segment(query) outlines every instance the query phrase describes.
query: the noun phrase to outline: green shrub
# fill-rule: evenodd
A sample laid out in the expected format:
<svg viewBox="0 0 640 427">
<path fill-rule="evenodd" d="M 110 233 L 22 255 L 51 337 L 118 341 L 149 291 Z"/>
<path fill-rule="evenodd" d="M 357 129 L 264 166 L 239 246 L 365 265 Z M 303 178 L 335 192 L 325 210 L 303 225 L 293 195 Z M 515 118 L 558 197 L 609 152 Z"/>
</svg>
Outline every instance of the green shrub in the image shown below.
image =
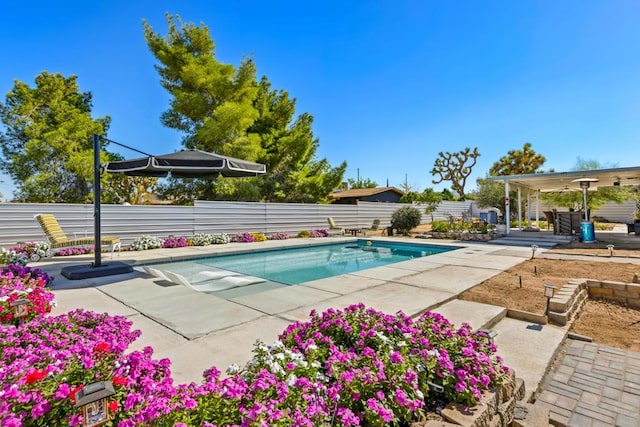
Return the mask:
<svg viewBox="0 0 640 427">
<path fill-rule="evenodd" d="M 431 225 L 431 231 L 434 232 L 448 232 L 452 231 L 452 228 L 448 221 L 433 221 Z"/>
<path fill-rule="evenodd" d="M 420 225 L 422 215 L 419 209 L 411 206 L 405 206 L 393 212 L 391 219 L 391 226 L 398 231 L 401 235 L 408 235 L 410 230 Z"/>
</svg>

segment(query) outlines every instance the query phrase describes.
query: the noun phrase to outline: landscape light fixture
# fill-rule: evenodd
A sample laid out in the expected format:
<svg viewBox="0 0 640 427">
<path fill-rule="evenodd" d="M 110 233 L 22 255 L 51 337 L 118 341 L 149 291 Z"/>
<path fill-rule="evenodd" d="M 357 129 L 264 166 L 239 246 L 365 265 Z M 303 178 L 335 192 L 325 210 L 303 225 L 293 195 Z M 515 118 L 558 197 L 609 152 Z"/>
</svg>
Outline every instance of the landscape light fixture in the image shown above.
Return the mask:
<svg viewBox="0 0 640 427">
<path fill-rule="evenodd" d="M 612 257 L 613 255 L 614 247 L 616 247 L 612 244 L 608 244 L 607 247 L 607 248 L 609 251 L 609 256 Z"/>
<path fill-rule="evenodd" d="M 531 259 L 533 259 L 538 248 L 538 245 L 532 244 L 534 245 L 531 245 L 532 254 Z"/>
<path fill-rule="evenodd" d="M 439 385 L 429 381 L 426 381 L 427 384 L 432 391 L 439 393 L 444 393 L 444 387 L 441 385 Z"/>
<path fill-rule="evenodd" d="M 81 407 L 83 412 L 83 426 L 88 427 L 96 427 L 104 425 L 110 421 L 110 415 L 108 398 L 116 393 L 111 381 L 100 381 L 86 386 L 76 393 L 76 407 Z"/>
<path fill-rule="evenodd" d="M 545 311 L 545 315 L 548 315 L 550 303 L 550 299 L 553 298 L 556 288 L 555 286 L 550 284 L 546 284 L 545 286 L 544 284 L 544 295 L 547 299 L 547 302 Z"/>
<path fill-rule="evenodd" d="M 492 330 L 481 328 L 476 333 L 476 335 L 486 338 L 488 343 L 490 344 L 494 344 L 494 340 L 498 333 Z"/>
</svg>

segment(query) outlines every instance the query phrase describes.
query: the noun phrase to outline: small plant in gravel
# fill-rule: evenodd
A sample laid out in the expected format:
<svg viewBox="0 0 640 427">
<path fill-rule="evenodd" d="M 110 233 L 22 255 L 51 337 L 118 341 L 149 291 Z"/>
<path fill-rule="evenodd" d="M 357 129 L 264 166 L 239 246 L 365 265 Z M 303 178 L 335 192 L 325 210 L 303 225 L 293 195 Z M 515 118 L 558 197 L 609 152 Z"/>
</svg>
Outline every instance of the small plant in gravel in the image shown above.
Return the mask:
<svg viewBox="0 0 640 427">
<path fill-rule="evenodd" d="M 154 236 L 146 235 L 141 237 L 134 240 L 130 246 L 130 250 L 138 251 L 145 250 L 161 248 L 163 245 L 163 239 Z"/>
<path fill-rule="evenodd" d="M 448 232 L 452 231 L 452 227 L 450 223 L 447 221 L 435 221 L 431 223 L 431 231 L 434 232 Z"/>
<path fill-rule="evenodd" d="M 271 240 L 285 240 L 289 238 L 289 234 L 285 232 L 274 232 L 276 233 L 272 233 L 270 237 Z"/>
</svg>

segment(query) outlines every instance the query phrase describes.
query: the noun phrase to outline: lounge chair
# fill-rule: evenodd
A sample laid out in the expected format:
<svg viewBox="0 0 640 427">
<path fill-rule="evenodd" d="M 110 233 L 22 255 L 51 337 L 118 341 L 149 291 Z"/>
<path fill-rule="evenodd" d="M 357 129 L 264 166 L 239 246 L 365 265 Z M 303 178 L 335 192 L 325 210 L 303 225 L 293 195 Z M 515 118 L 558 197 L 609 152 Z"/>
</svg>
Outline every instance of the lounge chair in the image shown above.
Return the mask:
<svg viewBox="0 0 640 427">
<path fill-rule="evenodd" d="M 69 239 L 62 229 L 58 222 L 53 214 L 36 214 L 34 217 L 41 227 L 50 245 L 52 252 L 56 249 L 75 247 L 87 247 L 92 246 L 96 243 L 93 237 L 89 237 Z M 101 237 L 100 241 L 101 245 L 109 248 L 111 253 L 111 258 L 116 249 L 120 252 L 121 246 L 120 238 L 116 237 Z"/>
<path fill-rule="evenodd" d="M 380 224 L 380 219 L 374 219 L 373 223 L 372 223 L 371 227 L 366 227 L 361 229 L 362 233 L 363 231 L 364 236 L 367 236 L 367 233 L 372 233 L 373 235 L 377 234 Z"/>
<path fill-rule="evenodd" d="M 168 271 L 160 271 L 168 280 L 174 283 L 180 284 L 190 289 L 200 292 L 215 292 L 258 283 L 266 282 L 266 280 L 255 276 L 245 276 L 231 275 L 213 280 L 209 280 L 192 283 L 183 276 L 177 273 Z"/>
<path fill-rule="evenodd" d="M 337 226 L 333 218 L 332 217 L 328 217 L 327 220 L 329 224 L 329 232 L 338 232 L 342 235 L 346 234 L 345 233 L 345 231 L 344 227 L 341 227 Z"/>
</svg>

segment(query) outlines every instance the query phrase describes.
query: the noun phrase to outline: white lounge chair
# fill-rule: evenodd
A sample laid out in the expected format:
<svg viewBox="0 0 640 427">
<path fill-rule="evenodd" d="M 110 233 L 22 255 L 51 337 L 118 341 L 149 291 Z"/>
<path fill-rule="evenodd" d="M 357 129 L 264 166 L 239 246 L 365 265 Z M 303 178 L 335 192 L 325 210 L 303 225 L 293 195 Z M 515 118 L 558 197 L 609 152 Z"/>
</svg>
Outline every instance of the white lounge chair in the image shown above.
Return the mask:
<svg viewBox="0 0 640 427">
<path fill-rule="evenodd" d="M 195 283 L 191 283 L 183 276 L 177 273 L 168 271 L 162 271 L 168 280 L 175 283 L 180 284 L 190 289 L 200 292 L 215 292 L 258 283 L 265 282 L 267 280 L 254 276 L 237 276 L 233 275 L 212 280 L 203 281 Z"/>
</svg>

